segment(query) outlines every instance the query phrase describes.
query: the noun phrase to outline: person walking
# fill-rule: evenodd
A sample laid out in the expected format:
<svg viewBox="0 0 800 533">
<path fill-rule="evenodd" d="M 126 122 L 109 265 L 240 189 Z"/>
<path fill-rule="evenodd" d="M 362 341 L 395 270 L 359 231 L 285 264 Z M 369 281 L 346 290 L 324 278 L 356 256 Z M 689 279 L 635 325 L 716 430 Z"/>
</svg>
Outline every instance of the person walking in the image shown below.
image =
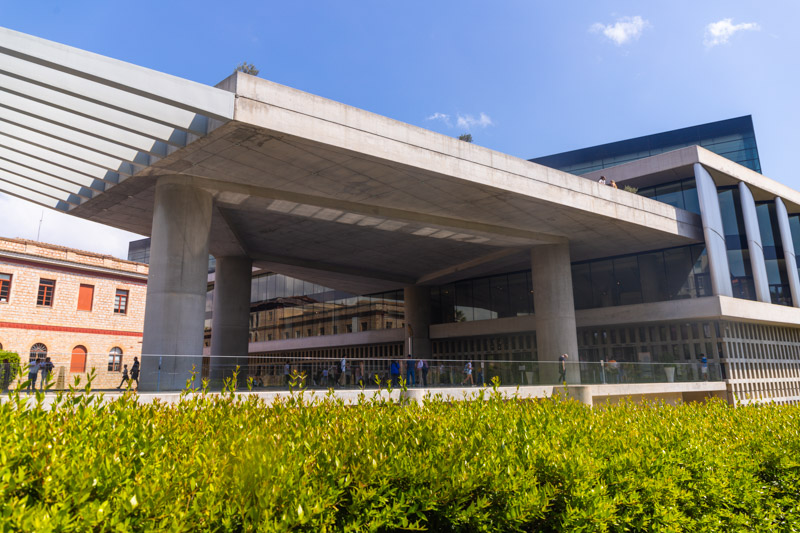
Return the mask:
<svg viewBox="0 0 800 533">
<path fill-rule="evenodd" d="M 343 356 L 340 362 L 340 385 L 344 388 L 347 384 L 347 378 L 346 374 L 347 364 L 346 358 Z"/>
<path fill-rule="evenodd" d="M 41 369 L 42 377 L 40 385 L 40 390 L 45 390 L 46 387 L 50 380 L 54 366 L 51 361 L 50 357 L 46 357 L 44 361 L 41 365 Z"/>
<path fill-rule="evenodd" d="M 559 365 L 559 383 L 566 383 L 566 362 L 568 358 L 568 354 L 564 353 L 558 357 Z"/>
<path fill-rule="evenodd" d="M 463 373 L 464 371 L 465 377 L 460 384 L 464 385 L 468 380 L 472 386 L 474 386 L 473 375 L 472 377 L 473 367 L 471 361 L 467 361 L 464 368 Z"/>
<path fill-rule="evenodd" d="M 417 362 L 417 370 L 420 376 L 423 387 L 428 387 L 427 377 L 428 369 L 428 364 L 426 360 L 420 359 Z"/>
<path fill-rule="evenodd" d="M 123 384 L 127 382 L 130 386 L 130 380 L 129 376 L 128 365 L 124 365 L 122 378 L 120 384 L 117 388 L 117 389 L 121 389 Z"/>
<path fill-rule="evenodd" d="M 140 364 L 138 358 L 134 356 L 134 361 L 131 370 L 131 382 L 136 382 L 136 390 L 138 391 L 139 386 L 139 382 Z"/>
<path fill-rule="evenodd" d="M 285 362 L 284 369 L 284 380 L 286 385 L 290 385 L 290 374 L 291 366 L 290 368 L 290 363 L 288 360 Z"/>
<path fill-rule="evenodd" d="M 35 393 L 36 387 L 36 382 L 39 372 L 41 363 L 39 357 L 29 364 L 28 373 L 28 384 L 27 391 L 29 394 L 32 388 Z"/>
<path fill-rule="evenodd" d="M 406 377 L 406 386 L 415 386 L 415 361 L 410 353 L 407 360 Z"/>
<path fill-rule="evenodd" d="M 400 366 L 397 361 L 393 360 L 390 365 L 390 374 L 391 382 L 394 387 L 399 385 Z"/>
<path fill-rule="evenodd" d="M 708 381 L 709 377 L 709 373 L 708 360 L 705 354 L 701 354 L 701 376 L 703 381 Z"/>
</svg>

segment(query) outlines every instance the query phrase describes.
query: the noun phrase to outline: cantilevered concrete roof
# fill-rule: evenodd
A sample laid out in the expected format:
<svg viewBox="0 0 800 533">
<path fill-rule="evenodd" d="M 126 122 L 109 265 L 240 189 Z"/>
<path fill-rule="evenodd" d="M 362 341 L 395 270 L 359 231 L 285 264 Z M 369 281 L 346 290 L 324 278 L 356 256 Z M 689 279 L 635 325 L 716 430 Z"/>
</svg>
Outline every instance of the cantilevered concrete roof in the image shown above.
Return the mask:
<svg viewBox="0 0 800 533">
<path fill-rule="evenodd" d="M 0 30 L 0 190 L 85 218 L 145 235 L 151 233 L 155 181 L 163 175 L 181 175 L 215 195 L 215 208 L 210 247 L 214 256 L 248 254 L 257 266 L 360 294 L 416 283 L 435 283 L 530 266 L 530 248 L 543 244 L 569 241 L 573 261 L 702 241 L 699 216 L 610 187 L 238 72 L 213 88 L 7 30 Z"/>
</svg>

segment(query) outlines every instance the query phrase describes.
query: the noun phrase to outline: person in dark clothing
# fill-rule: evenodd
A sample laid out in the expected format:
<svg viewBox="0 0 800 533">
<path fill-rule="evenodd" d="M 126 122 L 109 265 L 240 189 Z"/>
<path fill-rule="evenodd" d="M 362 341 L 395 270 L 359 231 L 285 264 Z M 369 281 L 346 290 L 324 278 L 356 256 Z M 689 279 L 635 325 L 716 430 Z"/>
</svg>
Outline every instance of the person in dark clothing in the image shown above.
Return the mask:
<svg viewBox="0 0 800 533">
<path fill-rule="evenodd" d="M 134 361 L 132 366 L 130 375 L 131 377 L 131 382 L 136 382 L 136 389 L 138 390 L 139 386 L 139 382 L 140 364 L 138 358 L 134 356 Z"/>
<path fill-rule="evenodd" d="M 558 359 L 559 379 L 559 383 L 564 383 L 566 380 L 566 361 L 569 355 L 565 353 L 560 355 Z"/>
<path fill-rule="evenodd" d="M 130 383 L 129 373 L 127 365 L 124 365 L 122 379 L 120 385 L 116 388 L 121 389 L 123 384 L 127 382 Z"/>
<path fill-rule="evenodd" d="M 46 357 L 44 361 L 41 366 L 42 379 L 40 386 L 40 390 L 44 390 L 46 386 L 49 382 L 54 368 L 54 364 L 51 361 L 50 357 Z"/>
<path fill-rule="evenodd" d="M 390 375 L 391 381 L 393 386 L 399 386 L 400 367 L 397 361 L 392 361 L 390 367 Z"/>
</svg>

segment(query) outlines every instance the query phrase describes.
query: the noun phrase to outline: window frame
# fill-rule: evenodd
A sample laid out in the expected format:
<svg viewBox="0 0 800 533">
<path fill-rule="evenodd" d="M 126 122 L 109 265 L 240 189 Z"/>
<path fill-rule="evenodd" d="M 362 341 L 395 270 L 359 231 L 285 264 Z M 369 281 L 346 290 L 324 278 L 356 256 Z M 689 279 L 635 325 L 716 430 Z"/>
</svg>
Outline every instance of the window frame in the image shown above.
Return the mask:
<svg viewBox="0 0 800 533">
<path fill-rule="evenodd" d="M 116 289 L 115 294 L 114 304 L 113 311 L 115 315 L 127 315 L 129 305 L 130 295 L 130 291 L 126 289 Z"/>
<path fill-rule="evenodd" d="M 124 353 L 120 347 L 116 346 L 109 350 L 108 357 L 109 355 L 108 366 L 107 371 L 112 372 L 120 372 L 122 368 L 122 361 Z"/>
<path fill-rule="evenodd" d="M 13 274 L 4 273 L 0 273 L 0 303 L 9 303 L 13 279 Z M 6 275 L 8 279 L 3 279 Z"/>
<path fill-rule="evenodd" d="M 54 279 L 40 278 L 37 293 L 37 307 L 42 307 L 53 308 L 54 304 L 54 296 L 56 284 L 56 280 Z"/>
</svg>

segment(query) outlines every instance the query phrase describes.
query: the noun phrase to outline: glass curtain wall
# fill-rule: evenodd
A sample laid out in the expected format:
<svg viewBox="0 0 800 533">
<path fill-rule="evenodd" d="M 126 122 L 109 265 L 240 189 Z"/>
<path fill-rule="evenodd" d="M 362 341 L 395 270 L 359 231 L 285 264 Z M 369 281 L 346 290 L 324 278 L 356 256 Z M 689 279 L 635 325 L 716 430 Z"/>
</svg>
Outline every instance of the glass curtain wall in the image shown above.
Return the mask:
<svg viewBox="0 0 800 533">
<path fill-rule="evenodd" d="M 269 273 L 252 277 L 251 285 L 250 341 L 263 341 L 339 334 L 381 329 L 404 328 L 403 290 L 377 294 L 358 296 L 335 290 L 313 283 L 278 274 Z"/>
<path fill-rule="evenodd" d="M 465 280 L 431 288 L 431 324 L 475 321 L 529 315 L 533 314 L 532 284 L 530 270 L 513 273 Z"/>
<path fill-rule="evenodd" d="M 781 305 L 792 306 L 792 301 L 784 254 L 777 217 L 776 209 L 774 201 L 768 202 L 758 202 L 756 208 L 766 266 L 771 298 L 772 303 Z"/>
<path fill-rule="evenodd" d="M 700 214 L 700 209 L 695 180 L 694 178 L 691 178 L 677 181 L 638 189 L 637 194 L 683 209 Z"/>
<path fill-rule="evenodd" d="M 722 187 L 718 189 L 718 194 L 728 257 L 733 293 L 733 297 L 752 300 L 756 299 L 754 282 L 742 212 L 738 187 Z"/>
<path fill-rule="evenodd" d="M 644 253 L 577 263 L 572 265 L 574 299 L 576 309 L 585 309 L 711 296 L 707 255 L 704 245 L 693 245 Z"/>
</svg>

